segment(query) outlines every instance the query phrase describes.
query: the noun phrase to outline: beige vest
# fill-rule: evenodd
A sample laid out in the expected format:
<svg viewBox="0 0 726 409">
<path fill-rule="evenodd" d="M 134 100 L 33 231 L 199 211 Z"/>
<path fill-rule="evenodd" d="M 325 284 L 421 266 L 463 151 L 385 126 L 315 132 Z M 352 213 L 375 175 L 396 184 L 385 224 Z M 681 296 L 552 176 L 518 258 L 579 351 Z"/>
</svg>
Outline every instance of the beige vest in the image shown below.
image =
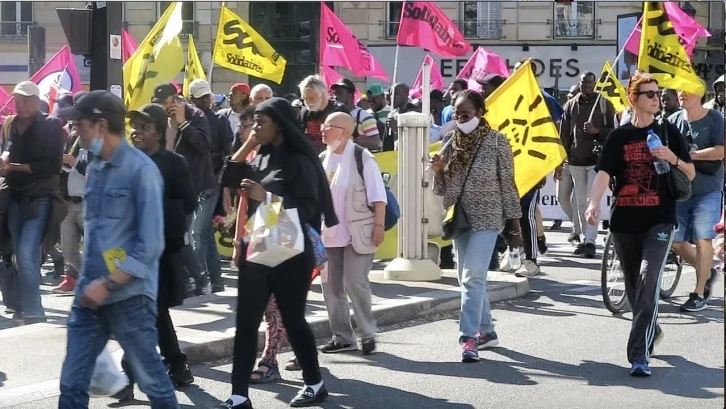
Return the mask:
<svg viewBox="0 0 726 409">
<path fill-rule="evenodd" d="M 355 251 L 360 254 L 373 254 L 378 250 L 376 246 L 372 244 L 371 239 L 374 226 L 374 213 L 368 205 L 367 194 L 364 181 L 358 172 L 356 162 L 353 158 L 350 162 L 351 169 L 349 171 L 350 178 L 347 191 L 347 203 L 348 229 L 351 236 L 351 243 Z M 363 165 L 368 160 L 376 160 L 368 150 L 364 150 L 362 157 Z"/>
</svg>

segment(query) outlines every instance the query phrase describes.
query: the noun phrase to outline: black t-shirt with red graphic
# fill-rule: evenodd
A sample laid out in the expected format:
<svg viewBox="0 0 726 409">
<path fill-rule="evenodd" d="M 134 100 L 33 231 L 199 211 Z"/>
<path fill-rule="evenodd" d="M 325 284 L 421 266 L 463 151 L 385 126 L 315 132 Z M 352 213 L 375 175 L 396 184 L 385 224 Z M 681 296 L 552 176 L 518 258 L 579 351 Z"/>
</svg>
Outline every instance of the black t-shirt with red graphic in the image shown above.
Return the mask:
<svg viewBox="0 0 726 409">
<path fill-rule="evenodd" d="M 327 107 L 320 111 L 309 111 L 306 107 L 302 109 L 300 115 L 301 129 L 318 153 L 323 152 L 326 148 L 322 141 L 322 134 L 321 127 L 328 115 L 334 112 L 344 112 L 349 114 L 344 106 L 339 106 L 329 99 Z"/>
<path fill-rule="evenodd" d="M 605 142 L 597 168 L 615 178 L 615 189 L 610 224 L 610 231 L 618 233 L 637 233 L 646 231 L 657 224 L 666 223 L 676 224 L 676 201 L 669 192 L 667 182 L 668 173 L 659 175 L 654 170 L 653 159 L 646 142 L 649 128 L 653 130 L 664 140 L 663 127 L 668 126 L 668 147 L 684 162 L 691 162 L 688 148 L 682 135 L 675 126 L 667 122 L 663 125 L 654 122 L 647 127 L 638 128 L 629 123 L 612 131 Z"/>
</svg>

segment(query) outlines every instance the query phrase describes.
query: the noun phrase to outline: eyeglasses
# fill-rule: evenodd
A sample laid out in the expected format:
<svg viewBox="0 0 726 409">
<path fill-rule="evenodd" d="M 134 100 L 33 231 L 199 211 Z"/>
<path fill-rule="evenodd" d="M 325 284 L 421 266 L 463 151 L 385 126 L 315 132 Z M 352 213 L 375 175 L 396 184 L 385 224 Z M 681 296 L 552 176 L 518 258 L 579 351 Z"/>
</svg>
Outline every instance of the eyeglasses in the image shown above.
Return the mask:
<svg viewBox="0 0 726 409">
<path fill-rule="evenodd" d="M 657 91 L 649 90 L 647 91 L 641 91 L 634 93 L 638 96 L 643 95 L 645 95 L 647 98 L 652 99 L 656 97 L 660 98 L 661 96 L 661 94 Z"/>
<path fill-rule="evenodd" d="M 472 118 L 476 116 L 476 114 L 474 113 L 454 113 L 451 118 L 456 121 L 462 120 L 460 121 L 468 122 Z"/>
<path fill-rule="evenodd" d="M 345 129 L 345 128 L 329 124 L 322 124 L 321 127 L 321 131 L 325 132 L 333 128 L 341 129 Z"/>
</svg>

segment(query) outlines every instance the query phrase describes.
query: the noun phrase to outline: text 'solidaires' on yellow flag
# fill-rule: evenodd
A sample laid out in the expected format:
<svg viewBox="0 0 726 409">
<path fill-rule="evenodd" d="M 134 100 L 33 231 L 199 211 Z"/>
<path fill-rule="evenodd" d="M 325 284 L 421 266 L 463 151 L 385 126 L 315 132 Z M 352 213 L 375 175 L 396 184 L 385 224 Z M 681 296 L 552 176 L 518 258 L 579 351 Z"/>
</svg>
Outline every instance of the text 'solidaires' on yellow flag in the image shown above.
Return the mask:
<svg viewBox="0 0 726 409">
<path fill-rule="evenodd" d="M 645 2 L 638 61 L 638 69 L 650 73 L 658 82 L 660 87 L 684 91 L 701 96 L 705 95 L 706 89 L 705 84 L 697 74 L 684 48 L 681 44 L 662 2 Z"/>
<path fill-rule="evenodd" d="M 513 151 L 516 186 L 521 197 L 542 181 L 553 170 L 564 162 L 566 155 L 555 125 L 532 69 L 532 61 L 527 61 L 520 67 L 498 88 L 486 100 L 487 113 L 485 117 L 492 129 L 506 135 Z"/>
<path fill-rule="evenodd" d="M 221 10 L 216 40 L 214 45 L 213 60 L 215 64 L 241 73 L 268 80 L 280 84 L 284 75 L 286 64 L 285 58 L 275 51 L 270 44 L 245 21 L 225 6 Z"/>
<path fill-rule="evenodd" d="M 183 95 L 189 99 L 189 84 L 196 79 L 206 79 L 203 66 L 199 58 L 192 35 L 189 35 L 188 44 L 188 48 L 187 63 L 185 69 L 185 75 L 183 83 Z"/>
<path fill-rule="evenodd" d="M 630 106 L 627 97 L 627 92 L 621 82 L 615 76 L 609 60 L 605 62 L 605 63 L 599 79 L 595 87 L 600 92 L 601 96 L 611 102 L 616 112 L 620 112 L 625 110 Z"/>
<path fill-rule="evenodd" d="M 155 88 L 158 84 L 172 81 L 181 71 L 184 66 L 184 54 L 179 35 L 182 29 L 182 2 L 173 2 L 169 6 L 123 67 L 123 78 L 125 86 L 125 102 L 129 110 L 135 110 L 150 102 Z"/>
</svg>

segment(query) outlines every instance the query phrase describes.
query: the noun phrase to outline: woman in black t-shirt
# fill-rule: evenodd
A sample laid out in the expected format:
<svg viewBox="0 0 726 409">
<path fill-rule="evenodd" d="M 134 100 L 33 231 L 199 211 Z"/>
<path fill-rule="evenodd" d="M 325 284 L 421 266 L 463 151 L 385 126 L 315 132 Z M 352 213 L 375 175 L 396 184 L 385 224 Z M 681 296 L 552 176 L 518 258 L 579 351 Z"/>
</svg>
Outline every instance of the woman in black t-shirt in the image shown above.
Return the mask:
<svg viewBox="0 0 726 409">
<path fill-rule="evenodd" d="M 627 347 L 628 358 L 632 366 L 630 374 L 634 376 L 650 376 L 648 363 L 655 342 L 662 333 L 657 321 L 660 276 L 671 246 L 676 221 L 675 206 L 676 201 L 667 188 L 669 173 L 657 174 L 653 162 L 657 159 L 668 161 L 670 168 L 676 167 L 683 171 L 691 181 L 696 174 L 684 139 L 676 127 L 668 123 L 658 123 L 654 118 L 661 108 L 658 83 L 650 74 L 638 71 L 631 77 L 628 87 L 628 97 L 634 113 L 631 122 L 613 130 L 605 142 L 598 166 L 598 172 L 590 196 L 590 201 L 586 214 L 587 222 L 595 226 L 600 215 L 600 201 L 611 179 L 615 179 L 614 200 L 610 222 L 610 230 L 613 236 L 615 249 L 624 274 L 626 295 L 633 311 L 633 321 Z M 668 133 L 668 145 L 649 150 L 646 140 L 651 129 L 663 139 L 664 133 Z"/>
</svg>

